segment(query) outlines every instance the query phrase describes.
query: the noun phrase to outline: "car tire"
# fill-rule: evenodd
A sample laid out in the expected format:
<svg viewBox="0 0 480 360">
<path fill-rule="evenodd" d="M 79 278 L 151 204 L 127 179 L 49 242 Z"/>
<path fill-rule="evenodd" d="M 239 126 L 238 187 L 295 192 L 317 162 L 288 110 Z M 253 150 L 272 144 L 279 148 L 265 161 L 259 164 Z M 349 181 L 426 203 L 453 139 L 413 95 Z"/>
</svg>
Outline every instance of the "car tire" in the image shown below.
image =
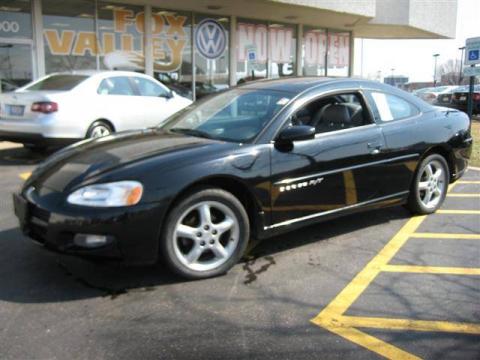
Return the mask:
<svg viewBox="0 0 480 360">
<path fill-rule="evenodd" d="M 113 133 L 113 130 L 111 125 L 104 121 L 100 120 L 98 120 L 93 123 L 89 128 L 87 132 L 86 138 L 96 138 L 100 137 L 107 136 Z"/>
<path fill-rule="evenodd" d="M 421 162 L 416 171 L 410 192 L 407 207 L 413 214 L 429 214 L 433 213 L 441 207 L 445 199 L 449 183 L 449 167 L 444 157 L 438 154 L 433 154 L 428 156 Z"/>
<path fill-rule="evenodd" d="M 248 216 L 245 209 L 239 200 L 229 192 L 216 188 L 196 188 L 176 203 L 167 216 L 162 233 L 160 244 L 160 255 L 173 272 L 187 279 L 199 279 L 217 276 L 225 273 L 236 264 L 244 253 L 250 236 L 250 228 Z"/>
</svg>

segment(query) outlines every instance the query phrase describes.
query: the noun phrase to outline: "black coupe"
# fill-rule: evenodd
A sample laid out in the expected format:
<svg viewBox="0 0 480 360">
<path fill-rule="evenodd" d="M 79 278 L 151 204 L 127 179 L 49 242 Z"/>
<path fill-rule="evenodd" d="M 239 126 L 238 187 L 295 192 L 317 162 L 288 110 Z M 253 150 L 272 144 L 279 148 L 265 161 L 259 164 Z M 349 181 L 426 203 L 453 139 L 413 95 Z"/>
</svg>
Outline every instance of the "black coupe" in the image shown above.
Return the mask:
<svg viewBox="0 0 480 360">
<path fill-rule="evenodd" d="M 375 82 L 351 79 L 309 78 L 290 78 L 251 83 L 219 94 L 196 103 L 174 116 L 161 127 L 126 133 L 80 142 L 55 154 L 37 167 L 19 194 L 14 195 L 15 210 L 24 233 L 49 249 L 71 254 L 117 259 L 130 264 L 154 263 L 160 256 L 176 272 L 188 278 L 203 278 L 224 273 L 240 259 L 252 237 L 263 238 L 323 220 L 364 210 L 404 204 L 414 213 L 429 214 L 439 208 L 444 200 L 449 183 L 459 178 L 466 169 L 471 151 L 470 121 L 464 113 L 452 109 L 436 108 L 401 90 Z"/>
</svg>

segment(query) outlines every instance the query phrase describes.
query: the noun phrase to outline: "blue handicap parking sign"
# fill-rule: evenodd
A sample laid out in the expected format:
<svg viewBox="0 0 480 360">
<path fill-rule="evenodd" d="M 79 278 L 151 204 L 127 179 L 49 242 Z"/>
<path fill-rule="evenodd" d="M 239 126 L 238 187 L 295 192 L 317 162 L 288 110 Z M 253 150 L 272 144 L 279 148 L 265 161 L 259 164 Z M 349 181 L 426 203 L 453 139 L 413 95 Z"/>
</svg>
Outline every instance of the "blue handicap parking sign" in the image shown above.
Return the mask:
<svg viewBox="0 0 480 360">
<path fill-rule="evenodd" d="M 468 53 L 468 60 L 471 61 L 479 60 L 480 56 L 480 50 L 478 49 L 474 50 L 470 50 Z"/>
</svg>

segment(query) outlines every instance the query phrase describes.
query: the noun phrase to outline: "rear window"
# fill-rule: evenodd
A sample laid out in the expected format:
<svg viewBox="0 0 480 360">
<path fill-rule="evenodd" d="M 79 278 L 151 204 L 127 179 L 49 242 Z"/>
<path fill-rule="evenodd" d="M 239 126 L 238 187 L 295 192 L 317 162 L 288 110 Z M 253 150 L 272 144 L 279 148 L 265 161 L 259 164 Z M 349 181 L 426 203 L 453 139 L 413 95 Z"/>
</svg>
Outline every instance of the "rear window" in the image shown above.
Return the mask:
<svg viewBox="0 0 480 360">
<path fill-rule="evenodd" d="M 25 90 L 33 91 L 40 90 L 70 90 L 77 86 L 83 81 L 88 78 L 88 76 L 82 75 L 53 75 L 44 79 L 25 88 Z"/>
</svg>

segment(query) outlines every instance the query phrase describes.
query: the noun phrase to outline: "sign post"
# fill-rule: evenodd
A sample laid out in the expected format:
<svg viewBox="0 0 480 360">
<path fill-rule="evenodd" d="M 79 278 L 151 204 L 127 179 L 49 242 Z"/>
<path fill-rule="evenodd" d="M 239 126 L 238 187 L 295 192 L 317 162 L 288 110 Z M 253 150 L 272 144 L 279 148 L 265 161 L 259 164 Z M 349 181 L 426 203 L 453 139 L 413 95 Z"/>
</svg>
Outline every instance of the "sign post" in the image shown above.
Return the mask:
<svg viewBox="0 0 480 360">
<path fill-rule="evenodd" d="M 474 38 L 470 38 L 466 40 L 464 65 L 470 65 L 470 68 L 466 67 L 464 70 L 465 75 L 470 75 L 469 88 L 469 92 L 467 106 L 467 114 L 471 120 L 473 109 L 473 101 L 474 81 L 477 68 L 475 66 L 476 64 L 480 64 L 480 37 L 476 37 Z"/>
</svg>

